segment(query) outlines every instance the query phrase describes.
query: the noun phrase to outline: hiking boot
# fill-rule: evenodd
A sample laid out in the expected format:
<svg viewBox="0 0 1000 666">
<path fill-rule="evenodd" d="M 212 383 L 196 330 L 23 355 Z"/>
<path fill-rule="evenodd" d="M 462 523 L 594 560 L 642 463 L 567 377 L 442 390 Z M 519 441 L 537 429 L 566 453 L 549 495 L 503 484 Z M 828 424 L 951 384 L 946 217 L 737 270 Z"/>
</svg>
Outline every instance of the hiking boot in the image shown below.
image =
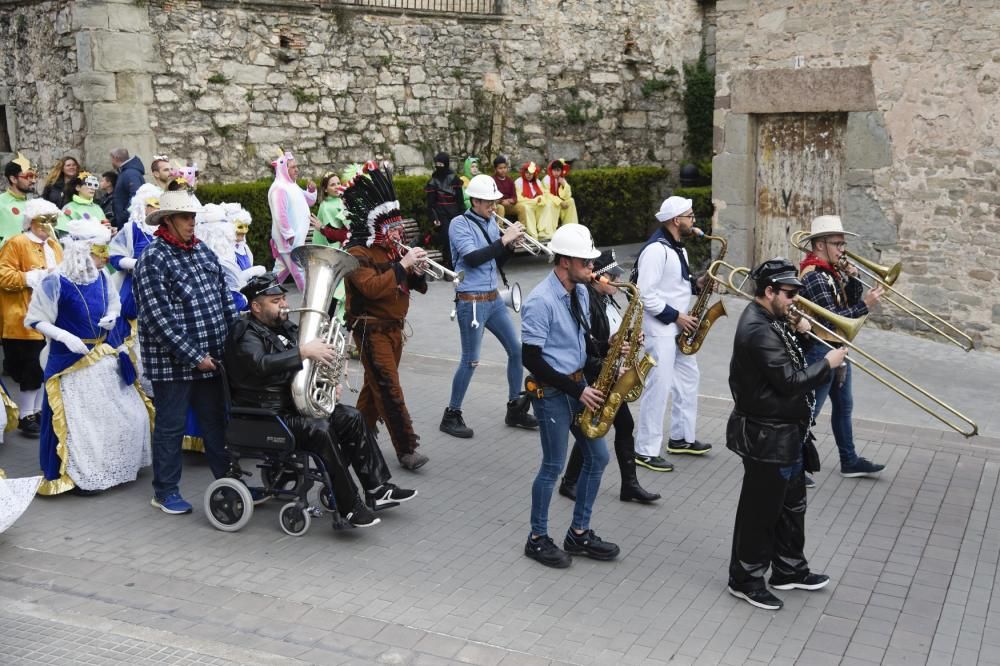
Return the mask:
<svg viewBox="0 0 1000 666">
<path fill-rule="evenodd" d="M 735 590 L 730 584 L 727 591 L 733 596 L 745 600 L 753 606 L 768 610 L 778 610 L 782 608 L 783 604 L 782 600 L 777 597 L 765 588 L 748 591 Z"/>
<path fill-rule="evenodd" d="M 686 441 L 682 439 L 669 439 L 666 449 L 670 454 L 681 454 L 683 453 L 697 455 L 701 455 L 711 450 L 711 445 L 704 444 L 696 440 L 692 443 Z"/>
<path fill-rule="evenodd" d="M 568 482 L 564 476 L 558 488 L 558 493 L 563 496 L 575 501 L 576 499 L 576 484 Z"/>
<path fill-rule="evenodd" d="M 862 457 L 858 457 L 854 463 L 850 465 L 841 467 L 841 475 L 846 478 L 869 477 L 876 477 L 884 469 L 884 465 L 874 463 Z"/>
<path fill-rule="evenodd" d="M 672 472 L 674 468 L 672 464 L 668 462 L 663 458 L 659 456 L 645 456 L 636 454 L 635 459 L 635 463 L 650 470 L 660 472 Z"/>
<path fill-rule="evenodd" d="M 408 471 L 414 471 L 422 467 L 429 461 L 428 457 L 420 453 L 414 451 L 397 457 L 401 466 Z"/>
<path fill-rule="evenodd" d="M 19 419 L 18 422 L 18 430 L 27 437 L 40 437 L 40 417 L 38 412 Z"/>
<path fill-rule="evenodd" d="M 506 426 L 516 427 L 533 430 L 538 428 L 538 422 L 536 418 L 528 412 L 530 405 L 530 401 L 526 395 L 524 395 L 507 403 L 507 410 L 505 420 Z"/>
<path fill-rule="evenodd" d="M 572 528 L 567 531 L 563 546 L 565 551 L 573 555 L 583 555 L 596 560 L 606 561 L 615 559 L 621 551 L 616 544 L 605 542 L 590 529 L 581 534 L 577 534 Z"/>
<path fill-rule="evenodd" d="M 410 500 L 418 494 L 417 490 L 403 489 L 391 483 L 386 483 L 372 491 L 365 491 L 368 497 L 376 509 L 382 506 L 392 504 L 396 504 Z"/>
<path fill-rule="evenodd" d="M 830 581 L 829 576 L 813 573 L 809 573 L 803 577 L 792 579 L 782 578 L 772 575 L 768 582 L 772 588 L 780 590 L 787 590 L 798 589 L 811 591 L 818 590 L 826 586 Z"/>
<path fill-rule="evenodd" d="M 351 525 L 360 528 L 370 527 L 380 523 L 381 519 L 375 516 L 374 512 L 359 498 L 356 499 L 352 510 L 344 516 Z"/>
<path fill-rule="evenodd" d="M 473 438 L 474 431 L 465 424 L 461 410 L 454 410 L 446 407 L 439 429 L 443 432 L 452 436 L 460 438 Z"/>
<path fill-rule="evenodd" d="M 566 568 L 570 566 L 572 559 L 570 555 L 557 547 L 552 539 L 548 535 L 536 538 L 529 537 L 525 545 L 525 555 L 540 562 L 543 565 L 555 568 Z"/>
</svg>

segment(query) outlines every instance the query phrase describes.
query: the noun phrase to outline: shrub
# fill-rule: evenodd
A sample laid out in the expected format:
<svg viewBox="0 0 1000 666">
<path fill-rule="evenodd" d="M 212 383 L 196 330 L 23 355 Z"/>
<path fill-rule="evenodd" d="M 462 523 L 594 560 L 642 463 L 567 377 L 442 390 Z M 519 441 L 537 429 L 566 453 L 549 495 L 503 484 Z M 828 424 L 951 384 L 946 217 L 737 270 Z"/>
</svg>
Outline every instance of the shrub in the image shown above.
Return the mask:
<svg viewBox="0 0 1000 666">
<path fill-rule="evenodd" d="M 713 144 L 713 120 L 715 96 L 715 72 L 708 68 L 704 51 L 695 63 L 684 66 L 685 80 L 685 89 L 683 102 L 687 126 L 685 140 L 689 156 L 695 160 L 711 159 Z"/>
</svg>

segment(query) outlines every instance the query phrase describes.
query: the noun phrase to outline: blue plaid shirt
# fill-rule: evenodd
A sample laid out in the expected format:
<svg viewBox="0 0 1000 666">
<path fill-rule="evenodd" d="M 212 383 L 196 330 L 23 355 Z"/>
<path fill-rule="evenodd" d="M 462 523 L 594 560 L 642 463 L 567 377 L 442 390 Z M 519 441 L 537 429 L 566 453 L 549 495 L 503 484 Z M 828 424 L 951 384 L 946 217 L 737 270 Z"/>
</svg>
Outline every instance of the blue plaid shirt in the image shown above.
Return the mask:
<svg viewBox="0 0 1000 666">
<path fill-rule="evenodd" d="M 799 292 L 804 298 L 838 315 L 850 318 L 859 318 L 869 313 L 868 308 L 862 299 L 864 286 L 857 278 L 851 277 L 844 283 L 827 271 L 818 266 L 800 276 L 803 286 Z M 825 326 L 832 328 L 830 322 L 821 320 Z"/>
<path fill-rule="evenodd" d="M 207 354 L 221 360 L 228 329 L 236 321 L 236 311 L 221 267 L 214 253 L 203 243 L 199 243 L 190 252 L 171 245 L 161 238 L 155 238 L 141 255 L 134 271 L 133 291 L 138 307 L 138 331 L 144 375 L 151 381 L 187 381 L 215 376 L 217 371 L 202 372 L 195 368 Z"/>
</svg>

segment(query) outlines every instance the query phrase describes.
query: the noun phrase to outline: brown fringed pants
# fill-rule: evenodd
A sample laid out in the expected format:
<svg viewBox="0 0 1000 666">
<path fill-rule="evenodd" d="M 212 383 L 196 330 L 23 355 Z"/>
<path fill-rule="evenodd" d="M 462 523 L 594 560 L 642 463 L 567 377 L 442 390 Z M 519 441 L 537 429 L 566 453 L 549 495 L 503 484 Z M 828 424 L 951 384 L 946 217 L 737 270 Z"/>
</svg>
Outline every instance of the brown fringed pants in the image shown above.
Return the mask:
<svg viewBox="0 0 1000 666">
<path fill-rule="evenodd" d="M 392 321 L 392 325 L 359 322 L 354 325 L 353 335 L 364 369 L 364 384 L 360 392 L 356 405 L 370 429 L 374 428 L 377 420 L 384 421 L 397 456 L 402 456 L 417 450 L 419 439 L 413 430 L 412 421 L 406 406 L 398 371 L 403 345 L 402 330 L 398 323 Z"/>
</svg>

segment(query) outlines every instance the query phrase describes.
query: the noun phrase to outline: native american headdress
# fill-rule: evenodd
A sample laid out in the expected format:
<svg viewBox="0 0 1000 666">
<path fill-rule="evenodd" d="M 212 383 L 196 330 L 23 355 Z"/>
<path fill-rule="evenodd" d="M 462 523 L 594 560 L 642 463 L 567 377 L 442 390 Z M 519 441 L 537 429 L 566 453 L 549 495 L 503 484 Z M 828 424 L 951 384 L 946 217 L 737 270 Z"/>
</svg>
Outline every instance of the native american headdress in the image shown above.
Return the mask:
<svg viewBox="0 0 1000 666">
<path fill-rule="evenodd" d="M 367 247 L 378 245 L 385 247 L 392 255 L 394 251 L 386 237 L 388 230 L 403 223 L 400 206 L 393 184 L 391 166 L 387 163 L 380 164 L 369 160 L 347 184 L 342 196 L 350 225 L 351 237 L 348 243 L 348 247 L 363 245 Z"/>
</svg>

